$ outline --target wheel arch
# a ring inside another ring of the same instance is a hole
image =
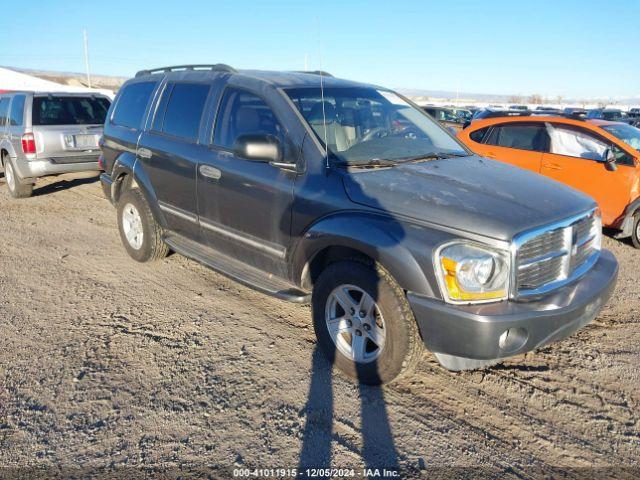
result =
[[[124,192],[130,189],[135,188],[139,189],[149,206],[156,220],[164,227],[166,223],[165,219],[159,207],[155,191],[147,174],[138,162],[136,162],[135,155],[127,153],[119,156],[114,165],[111,175],[113,182],[111,188],[111,196],[114,203],[116,204]]]
[[[394,221],[390,224],[384,217],[377,215],[349,213],[322,219],[308,229],[298,242],[292,257],[292,277],[295,283],[306,289],[311,289],[316,279],[327,266],[337,261],[352,259],[379,264],[392,276],[405,291],[412,291],[433,295],[433,291],[427,278],[415,257],[399,238],[397,230],[398,224]]]

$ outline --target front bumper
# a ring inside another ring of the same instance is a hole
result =
[[[95,156],[95,160],[87,161],[71,162],[59,163],[49,159],[20,160],[16,162],[16,167],[18,174],[21,179],[37,178],[52,175],[88,171],[95,171],[99,170],[98,160],[98,156]],[[83,157],[84,161],[88,157]]]
[[[609,251],[603,250],[598,261],[587,273],[577,280],[536,301],[522,302],[507,301],[498,303],[471,305],[451,305],[438,300],[409,293],[408,299],[416,318],[424,342],[427,348],[434,353],[445,367],[455,370],[479,367],[507,357],[523,353],[567,337],[594,319],[611,295],[615,286],[618,270],[617,260]]]

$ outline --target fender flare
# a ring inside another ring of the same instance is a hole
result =
[[[620,225],[620,230],[615,236],[615,238],[626,238],[632,236],[633,230],[634,215],[640,208],[640,197],[639,197],[628,205],[623,216],[623,219]]]
[[[148,204],[156,220],[162,227],[166,227],[166,220],[159,206],[156,193],[148,176],[142,166],[137,160],[135,154],[131,152],[123,152],[116,160],[111,174],[111,178],[113,182],[111,188],[111,196],[116,204],[119,196],[122,185],[122,178],[125,176],[130,176],[136,187],[140,190]]]
[[[291,255],[292,278],[296,284],[301,285],[310,265],[319,253],[330,247],[343,247],[359,251],[376,261],[392,275],[401,287],[405,290],[433,296],[433,288],[418,261],[403,242],[404,228],[397,220],[383,215],[359,212],[345,212],[322,218],[308,228],[298,241]]]
[[[0,151],[5,150],[8,154],[10,158],[15,160],[17,157],[17,155],[14,148],[12,143],[6,139],[3,139],[0,143]]]

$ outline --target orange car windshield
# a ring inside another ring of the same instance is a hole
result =
[[[615,124],[613,125],[608,125],[602,126],[603,129],[626,143],[633,148],[640,151],[640,129],[627,124]]]

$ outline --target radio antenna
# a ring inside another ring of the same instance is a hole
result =
[[[329,169],[328,148],[328,140],[327,123],[325,107],[324,92],[324,78],[322,60],[322,55],[320,39],[320,18],[316,16],[317,28],[318,51],[319,63],[320,89],[321,97],[321,103],[323,119],[324,137],[324,145],[325,163],[326,169]]]

